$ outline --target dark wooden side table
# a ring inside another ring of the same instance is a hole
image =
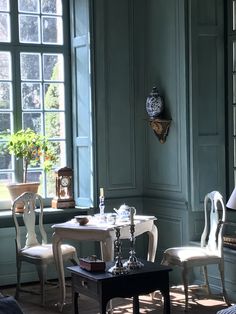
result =
[[[164,299],[164,314],[170,314],[169,278],[170,267],[161,265],[157,263],[142,261],[145,266],[139,269],[130,271],[128,274],[122,275],[113,275],[107,272],[89,272],[80,268],[80,266],[73,266],[68,268],[72,275],[72,287],[74,314],[79,314],[78,303],[78,297],[80,293],[92,298],[98,301],[101,314],[106,314],[106,307],[109,300],[117,297],[126,298],[133,297],[133,314],[139,314],[139,295],[151,293],[157,290],[160,290]],[[106,270],[110,268],[114,263],[106,263]]]

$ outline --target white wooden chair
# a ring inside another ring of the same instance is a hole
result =
[[[21,288],[20,280],[21,274],[21,265],[23,261],[34,264],[36,266],[40,282],[41,304],[45,305],[45,289],[47,265],[54,263],[54,259],[52,245],[47,243],[47,236],[43,226],[43,202],[41,196],[32,192],[25,192],[14,200],[12,207],[12,215],[14,220],[16,233],[16,257],[17,275],[16,300],[19,296],[19,291],[26,291]],[[73,264],[78,265],[78,260],[76,250],[72,245],[62,244],[61,247],[63,259],[66,261],[70,259]],[[24,203],[24,211],[22,215],[15,212],[17,205],[19,201]],[[36,222],[38,219],[38,226],[36,226]]]
[[[206,195],[204,201],[205,223],[204,229],[201,238],[201,246],[191,246],[175,247],[166,249],[163,255],[162,265],[178,266],[182,268],[182,275],[185,297],[185,310],[188,310],[188,273],[189,269],[197,266],[203,267],[206,287],[209,295],[211,293],[207,273],[207,265],[213,264],[217,264],[219,269],[222,285],[222,290],[225,302],[229,304],[225,288],[224,275],[223,245],[223,235],[222,233],[226,215],[226,211],[222,196],[218,191],[213,191]],[[218,210],[218,205],[220,205],[220,210]]]

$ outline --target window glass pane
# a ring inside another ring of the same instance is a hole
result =
[[[9,52],[5,52],[1,51],[0,54],[0,80],[11,80],[11,61],[10,54]]]
[[[0,13],[0,42],[10,42],[10,17],[8,13]]]
[[[11,109],[12,107],[12,87],[11,83],[5,82],[0,82],[0,110],[3,109]]]
[[[54,14],[61,15],[62,13],[62,4],[61,0],[42,0],[42,13],[47,14]]]
[[[47,16],[42,18],[42,31],[43,37],[42,39],[43,43],[48,44],[62,44],[63,42],[62,22],[62,19],[58,17],[49,17]]]
[[[0,127],[0,134],[9,134],[11,130],[11,113],[1,113],[0,111],[0,122],[1,120]]]
[[[0,154],[0,161],[1,169],[5,170],[12,169],[12,164],[11,155],[7,153],[3,153],[5,154]]]
[[[21,86],[22,104],[22,108],[25,109],[40,109],[42,108],[41,85],[40,83],[22,83]]]
[[[233,56],[233,69],[232,67],[233,72],[236,72],[236,43],[234,40],[233,43],[233,47],[232,45],[233,48],[233,52],[232,50],[233,54],[232,53]]]
[[[234,151],[234,169],[236,166],[236,138],[233,139]]]
[[[29,15],[25,15],[21,14],[19,17],[19,36],[20,42],[25,43],[40,43],[40,33],[39,24],[40,20],[38,16]]]
[[[24,80],[40,80],[41,78],[41,66],[40,68],[41,61],[40,54],[34,53],[36,54],[30,53],[22,53],[20,54],[21,74],[21,79]]]
[[[233,30],[235,30],[236,28],[236,1],[233,1],[233,12],[232,17],[233,21],[232,22]]]
[[[236,106],[233,106],[233,136],[236,136]]]
[[[55,177],[53,172],[51,170],[48,174],[47,172],[46,179],[47,177],[47,183],[46,187],[47,191],[47,195],[50,197],[54,197],[56,193],[55,184]]]
[[[234,186],[236,186],[236,170],[234,170]]]
[[[49,80],[60,81],[64,80],[64,64],[63,55],[61,54],[44,54],[43,57],[43,76],[44,80]]]
[[[18,4],[19,12],[38,13],[39,13],[39,0],[18,0]]]
[[[40,182],[41,171],[30,171],[29,169],[27,180],[30,182]],[[32,168],[31,166],[30,168]]]
[[[23,113],[22,124],[23,124],[23,128],[25,129],[29,128],[33,130],[38,133],[42,133],[42,113]]]
[[[45,132],[47,136],[51,138],[55,138],[59,137],[61,138],[65,138],[65,120],[64,111],[63,113],[59,112],[46,112],[45,115]]]
[[[232,85],[233,92],[232,90],[233,94],[232,96],[233,100],[233,103],[236,103],[236,74],[233,74],[233,78],[232,82],[233,86]]]
[[[44,99],[45,109],[57,109],[64,110],[65,106],[64,105],[64,84],[62,83],[46,83],[48,84],[44,84]]]
[[[0,10],[3,11],[9,11],[9,0],[0,0]]]
[[[62,167],[60,166],[66,165],[66,152],[65,141],[62,141],[58,142],[53,142],[53,143],[57,156],[60,156],[57,163],[57,167]]]
[[[4,173],[0,173],[0,190],[1,200],[6,200],[10,199],[10,195],[8,190],[7,188],[7,184],[8,184],[14,180],[12,174],[10,173],[6,173],[2,172]],[[1,167],[1,163],[0,161],[0,165]]]

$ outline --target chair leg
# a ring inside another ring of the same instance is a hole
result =
[[[185,300],[185,311],[188,311],[188,271],[187,267],[184,267],[182,272],[182,276],[184,288]]]
[[[207,294],[210,295],[211,295],[211,291],[209,283],[208,276],[207,266],[205,266],[207,265],[203,266],[203,270],[204,274],[205,283],[207,291]]]
[[[16,288],[15,297],[17,299],[19,298],[19,294],[21,286],[21,282],[20,284],[21,278],[21,262],[18,258],[16,262],[17,274],[17,284]]]
[[[44,307],[45,303],[45,284],[46,280],[47,266],[46,264],[41,264],[43,265],[37,265],[37,269],[40,282],[41,298],[41,303]]]
[[[218,266],[221,278],[222,285],[222,289],[223,297],[225,302],[229,307],[231,304],[231,303],[228,298],[228,296],[225,288],[225,284],[224,269],[224,263],[222,260],[222,262],[218,264]]]

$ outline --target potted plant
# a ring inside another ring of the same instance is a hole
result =
[[[35,132],[32,129],[28,128],[26,130],[22,129],[12,134],[7,138],[7,142],[5,148],[9,153],[14,155],[18,159],[23,159],[23,183],[13,184],[8,185],[8,186],[12,199],[14,199],[19,195],[25,191],[30,191],[37,192],[39,184],[39,182],[28,182],[28,170],[29,166],[37,166],[41,165],[45,171],[50,171],[57,160],[57,157],[51,142],[44,136]],[[17,190],[20,188],[20,191]]]

